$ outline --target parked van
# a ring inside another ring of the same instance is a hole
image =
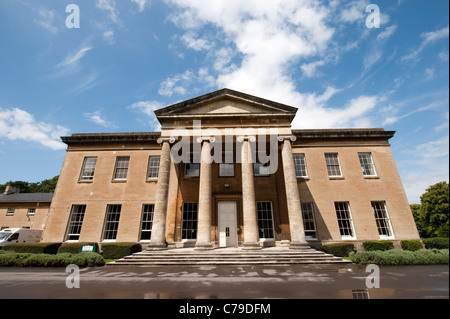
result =
[[[10,244],[19,243],[40,242],[42,236],[43,230],[34,229],[20,228],[7,228],[0,231],[0,247]]]

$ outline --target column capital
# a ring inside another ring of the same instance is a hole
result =
[[[256,136],[252,135],[239,135],[238,137],[237,135],[236,141],[240,143],[245,142],[243,141],[253,142],[251,143],[256,142]]]
[[[194,140],[198,143],[209,142],[214,143],[216,139],[215,136],[199,136]]]
[[[167,142],[171,144],[175,143],[176,139],[172,137],[161,137],[157,139],[157,143],[160,144],[165,143],[163,142]]]
[[[294,135],[279,135],[277,138],[279,142],[289,141],[291,142],[295,142],[297,139],[298,138]]]

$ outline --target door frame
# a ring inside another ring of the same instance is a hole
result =
[[[217,239],[218,247],[237,247],[239,243],[238,232],[239,228],[238,227],[238,200],[234,199],[226,199],[225,198],[217,200]],[[221,227],[220,218],[220,213],[221,215],[220,208],[220,203],[224,203],[225,202],[234,203],[235,207],[235,221],[236,223],[234,232],[230,232],[230,236],[234,236],[235,240],[235,245],[231,246],[227,246],[225,243],[225,246],[221,246],[220,237],[220,225]]]

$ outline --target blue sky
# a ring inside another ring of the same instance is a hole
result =
[[[75,133],[159,131],[159,127],[153,113],[155,109],[220,89],[225,87],[297,107],[299,111],[293,122],[293,128],[335,128],[380,127],[398,132],[391,141],[392,149],[410,203],[418,203],[420,196],[430,184],[449,179],[449,10],[447,1],[389,0],[358,1],[240,0],[70,0],[0,0],[0,183],[12,180],[40,181],[59,174],[65,153],[65,146],[59,137]],[[69,3],[79,6],[80,28],[66,28],[66,7]],[[367,28],[366,19],[371,13],[365,10],[370,3],[379,7],[379,28]]]

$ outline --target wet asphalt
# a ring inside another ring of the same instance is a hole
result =
[[[374,277],[378,274],[362,265],[348,264],[324,265],[204,266],[112,266],[80,268],[78,280],[73,277],[77,274],[71,270],[66,272],[66,268],[36,268],[0,267],[0,299],[188,299],[287,299],[353,299],[353,290],[366,288],[370,299],[449,299],[449,265],[417,266],[379,266],[379,277]],[[367,288],[367,283],[376,286],[372,288]]]

